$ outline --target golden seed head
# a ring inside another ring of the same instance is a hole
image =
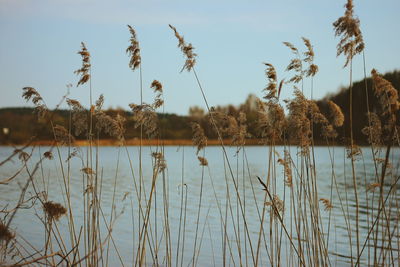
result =
[[[325,210],[328,211],[332,209],[333,207],[333,206],[330,201],[329,199],[324,198],[320,198],[320,200],[323,204],[325,206]]]
[[[200,161],[200,165],[203,166],[208,166],[208,162],[206,158],[198,156],[198,160]]]
[[[53,201],[48,201],[43,204],[43,208],[46,214],[50,219],[54,219],[57,220],[61,217],[66,214],[67,211],[66,208],[61,205],[62,204],[51,202]]]
[[[364,43],[362,35],[360,28],[360,23],[359,19],[354,16],[354,6],[352,0],[348,0],[345,6],[346,10],[344,15],[336,20],[333,24],[335,31],[335,35],[341,38],[337,46],[337,56],[344,54],[346,57],[346,61],[344,67],[346,67],[355,55],[361,53],[364,49]]]
[[[141,63],[141,59],[140,52],[139,43],[137,39],[136,33],[134,29],[134,28],[129,25],[127,25],[130,33],[131,35],[130,40],[130,44],[126,50],[126,52],[130,57],[129,67],[134,71],[135,69],[139,67]]]
[[[85,42],[81,42],[81,50],[77,52],[82,58],[82,67],[74,72],[75,74],[80,76],[80,78],[77,84],[77,86],[82,85],[88,82],[90,78],[90,69],[91,65],[90,60],[90,54],[87,49],[84,43]]]
[[[169,24],[169,27],[173,30],[175,35],[178,40],[178,46],[186,57],[186,60],[184,65],[181,71],[183,71],[185,69],[188,71],[190,71],[194,66],[196,62],[196,60],[197,54],[193,52],[194,48],[191,43],[187,44],[184,39],[183,36],[180,35],[175,27]]]
[[[194,145],[197,146],[197,150],[196,154],[198,155],[198,154],[203,148],[207,146],[207,139],[204,132],[203,128],[201,127],[199,123],[194,122],[192,123],[191,124],[193,136],[192,139]]]
[[[84,167],[86,168],[82,168],[81,171],[86,174],[89,175],[95,174],[95,172],[89,167]]]

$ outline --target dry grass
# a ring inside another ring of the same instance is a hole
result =
[[[352,90],[350,93],[350,135],[347,149],[343,147],[343,166],[339,168],[335,161],[334,144],[338,128],[345,124],[343,113],[335,102],[328,103],[330,113],[326,116],[321,113],[315,101],[304,96],[306,81],[311,81],[311,96],[313,89],[313,80],[318,71],[313,46],[308,38],[301,38],[306,50],[302,52],[290,42],[283,42],[294,55],[286,69],[291,75],[287,82],[278,79],[278,73],[272,64],[265,63],[266,87],[262,90],[264,99],[258,99],[257,126],[260,139],[250,138],[246,114],[242,112],[235,115],[224,113],[209,106],[202,83],[195,69],[196,56],[194,47],[170,24],[185,59],[182,70],[192,72],[203,97],[206,113],[201,108],[193,109],[192,124],[193,140],[164,140],[156,111],[164,106],[162,83],[154,79],[150,86],[155,95],[151,104],[143,102],[130,104],[133,114],[132,119],[141,136],[134,139],[125,139],[125,117],[107,115],[103,109],[104,99],[102,95],[92,104],[91,67],[90,54],[83,41],[79,53],[83,65],[75,72],[79,77],[78,86],[89,86],[90,107],[83,107],[78,100],[66,99],[70,109],[70,123],[67,128],[56,124],[40,93],[32,87],[24,87],[22,98],[33,103],[40,118],[46,120],[53,131],[54,141],[31,141],[29,145],[16,150],[1,163],[0,167],[16,158],[20,168],[16,173],[2,180],[1,187],[13,182],[16,177],[24,179],[19,188],[20,192],[13,207],[1,207],[0,238],[0,265],[11,264],[18,266],[33,264],[76,266],[148,266],[197,265],[202,250],[204,234],[208,228],[214,263],[216,253],[224,266],[330,266],[338,264],[336,245],[340,243],[348,252],[346,263],[350,265],[397,266],[399,254],[399,236],[398,173],[396,168],[398,161],[390,149],[399,144],[397,118],[400,106],[396,89],[375,70],[371,71],[375,93],[382,107],[375,113],[369,113],[369,126],[362,131],[368,136],[374,162],[366,162],[362,151],[353,140]],[[344,15],[334,22],[335,34],[340,37],[336,55],[345,55],[350,77],[350,89],[352,85],[353,57],[362,52],[364,47],[359,21],[354,14],[353,1],[347,0]],[[44,244],[39,247],[33,246],[13,229],[17,214],[32,209],[37,222],[43,225]],[[119,200],[130,209],[132,239],[132,262],[124,262],[125,256],[120,253],[120,245],[113,231],[118,219],[125,215],[125,209],[118,209]],[[172,187],[170,183],[168,160],[165,156],[165,146],[179,146],[181,157],[181,175],[178,187],[180,204],[170,203]],[[141,97],[142,93],[142,59],[135,29],[128,25],[130,36],[127,52],[132,72],[139,68]],[[185,160],[187,156],[184,146],[195,146],[198,161],[199,183],[194,188],[186,179]],[[116,146],[118,150],[114,177],[105,177],[100,155],[99,146]],[[259,175],[247,158],[247,145],[263,145],[267,152],[263,176]],[[331,166],[316,166],[314,125],[321,127]],[[207,158],[207,146],[221,147],[222,172],[216,177]],[[128,163],[133,191],[118,197],[117,188],[121,183],[120,165]],[[151,169],[143,170],[142,146],[151,146]],[[50,183],[59,183],[61,192],[60,203],[48,200],[56,192],[49,192]],[[217,136],[215,140],[208,140],[200,123],[209,123]],[[60,177],[46,178],[47,169],[44,160],[56,167]],[[278,98],[288,86],[293,86],[294,96],[283,102]],[[215,201],[210,203],[206,214],[203,193],[211,191]],[[71,158],[80,164],[79,178],[72,175]],[[335,235],[338,219],[347,233],[345,237]],[[320,179],[330,180],[329,191],[320,191]],[[132,156],[128,146],[139,146],[138,159]],[[371,164],[375,167],[372,182],[366,170]],[[74,186],[77,178],[83,195],[77,196]],[[179,225],[171,225],[171,217],[179,213]],[[331,176],[321,177],[319,168],[327,168]],[[235,148],[234,158],[228,155],[227,145]],[[366,207],[361,207],[359,199],[365,192]],[[219,229],[220,236],[211,236],[211,227]],[[39,150],[39,161],[33,162],[34,149]],[[103,194],[109,195],[112,203],[104,203]],[[216,178],[222,181],[223,189],[215,186]],[[104,187],[104,179],[109,179],[112,188]],[[209,216],[212,204],[217,208],[217,212]],[[86,140],[74,140],[80,134],[85,134]],[[278,153],[277,145],[283,146],[283,156]],[[43,153],[39,147],[43,145],[51,146]],[[61,153],[61,145],[68,151],[67,157]],[[106,134],[111,139],[99,139],[100,134]],[[214,251],[214,246],[218,240],[220,251]],[[75,207],[74,197],[79,199],[79,208]],[[170,234],[177,227],[177,236]],[[211,184],[204,183],[208,175]],[[194,235],[193,243],[186,241]],[[188,225],[188,221],[195,221],[193,226]],[[122,161],[126,151],[127,162]]]

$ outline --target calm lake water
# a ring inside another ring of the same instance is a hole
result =
[[[161,173],[156,179],[156,190],[152,203],[153,207],[150,217],[150,242],[159,250],[157,262],[165,266],[164,196],[168,201],[168,209],[173,265],[188,266],[192,261],[197,226],[198,266],[220,266],[224,263],[231,266],[253,265],[250,244],[246,237],[243,213],[245,217],[252,246],[256,249],[260,231],[260,215],[266,195],[257,179],[257,175],[265,181],[268,174],[276,182],[276,194],[285,201],[284,221],[289,229],[294,229],[291,220],[289,187],[284,185],[283,168],[277,161],[284,153],[284,147],[278,147],[271,153],[269,147],[249,146],[237,153],[236,148],[226,147],[233,178],[220,147],[206,147],[204,156],[208,159],[209,168],[202,169],[196,155],[196,147],[164,147],[164,153],[167,166],[164,178]],[[114,195],[116,220],[113,229],[113,239],[125,266],[133,265],[138,244],[139,212],[139,147],[99,147],[98,152],[98,166],[96,171],[101,179],[101,207],[108,224]],[[343,147],[315,147],[314,151],[317,180],[318,198],[331,199],[333,207],[330,214],[320,202],[320,209],[324,234],[328,232],[330,217],[329,250],[331,265],[336,266],[348,265],[350,254],[349,239],[342,210],[339,203],[338,190],[344,204],[349,203],[344,208],[349,214],[354,246],[355,235],[355,204],[350,162]],[[60,149],[62,168],[56,150],[53,150],[54,160],[45,160],[35,175],[36,190],[48,192],[49,200],[66,204],[62,175],[69,172],[74,219],[77,230],[84,223],[83,196],[84,192],[82,168],[86,167],[87,148],[81,147],[77,157],[70,159],[70,170],[65,160],[69,154],[68,148],[64,147]],[[363,243],[377,212],[371,213],[372,202],[377,209],[379,190],[366,192],[366,184],[376,183],[374,166],[370,148],[363,148],[361,157],[355,161],[360,208],[360,242]],[[29,209],[20,209],[11,225],[18,237],[22,237],[39,250],[43,249],[44,227],[40,220],[44,216],[38,201]],[[28,178],[25,169],[16,178],[6,185],[0,185],[0,209],[12,209],[17,202],[23,185]],[[394,223],[392,249],[395,259],[399,260],[399,231],[398,227],[400,186],[396,185],[393,190],[394,194],[386,202],[388,215]],[[143,194],[148,198],[151,185],[154,147],[142,147],[142,166],[144,181]],[[399,174],[399,148],[393,148],[391,155],[391,167],[383,189],[388,192],[394,180]],[[13,175],[22,167],[21,161],[16,158],[0,167],[0,181]],[[301,170],[301,161],[296,147],[289,147],[294,164],[292,168],[294,187],[298,186],[298,174],[307,170]],[[270,266],[265,245],[269,245],[269,233],[265,233],[266,242],[262,241],[259,266]],[[30,171],[48,147],[36,147],[28,163]],[[112,245],[110,243],[110,266],[122,265]],[[67,219],[64,215],[57,224],[67,243]],[[13,147],[0,147],[0,162],[13,152]],[[282,259],[289,250],[290,244],[282,233]],[[230,245],[224,244],[224,234],[221,218],[226,218],[227,236]],[[197,224],[200,190],[203,181],[203,187],[200,218]],[[238,204],[233,181],[237,184],[242,204],[242,210]],[[264,228],[269,229],[270,213],[266,212]],[[368,258],[368,245],[360,265],[366,265]],[[268,171],[269,159],[272,154],[275,169]],[[147,251],[147,263],[151,266],[153,261],[151,252]],[[33,187],[29,187],[25,199],[34,195]],[[338,189],[332,187],[332,173],[336,178]],[[168,194],[163,196],[163,186]],[[384,158],[384,151],[377,157]],[[143,196],[141,205],[146,205]],[[30,147],[27,152],[33,152]]]

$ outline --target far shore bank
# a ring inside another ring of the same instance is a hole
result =
[[[125,140],[122,145],[130,146],[187,146],[193,146],[192,140],[188,139],[145,139],[141,140],[137,138]],[[55,140],[38,140],[25,143],[17,144],[0,144],[2,146],[28,145],[31,146],[50,146],[55,144]],[[98,146],[117,146],[121,145],[120,141],[112,139],[102,139],[98,140],[93,140],[93,145]],[[265,145],[265,140],[257,139],[247,139],[244,146],[254,146]],[[74,146],[88,146],[89,142],[86,140],[77,140],[70,145]],[[211,139],[207,141],[207,146],[220,146],[221,144],[220,140],[216,139]],[[223,144],[227,146],[232,146],[232,139],[224,139]],[[327,146],[327,143],[316,143],[313,145],[320,146]],[[275,145],[278,146],[284,145],[284,142],[276,142]],[[339,143],[329,144],[335,146],[342,146],[344,145]]]

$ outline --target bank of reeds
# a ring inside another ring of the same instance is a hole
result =
[[[0,207],[0,266],[40,265],[53,266],[138,266],[153,265],[178,266],[197,265],[208,232],[212,255],[206,255],[215,266],[217,257],[223,265],[247,266],[330,266],[344,264],[354,266],[398,266],[400,252],[398,182],[400,178],[398,170],[399,160],[392,151],[400,144],[398,118],[400,105],[397,90],[375,70],[371,71],[375,93],[380,101],[380,110],[369,111],[369,124],[363,131],[368,137],[373,158],[373,181],[368,177],[363,152],[354,141],[352,129],[353,120],[362,114],[353,114],[352,84],[353,58],[365,49],[358,21],[354,14],[353,1],[347,0],[345,15],[334,22],[335,34],[340,37],[336,54],[345,56],[345,67],[349,67],[350,101],[350,131],[346,133],[348,148],[334,147],[337,131],[343,130],[344,117],[339,107],[333,102],[328,102],[330,114],[322,114],[312,98],[318,67],[314,62],[315,54],[310,40],[303,38],[304,52],[288,41],[284,43],[294,55],[286,69],[292,76],[286,81],[278,79],[278,75],[272,63],[264,63],[267,83],[263,91],[263,98],[258,100],[258,130],[262,139],[256,141],[268,151],[262,176],[249,166],[246,143],[249,139],[245,114],[241,113],[235,117],[216,110],[209,105],[206,92],[196,66],[196,55],[193,45],[187,42],[174,26],[169,25],[178,41],[178,46],[184,57],[183,71],[191,72],[201,94],[207,113],[204,117],[195,119],[192,124],[193,142],[199,162],[200,184],[198,188],[187,184],[185,174],[187,150],[181,145],[181,177],[179,185],[170,185],[168,163],[164,150],[163,129],[159,127],[157,112],[164,104],[162,83],[154,79],[147,89],[143,82],[139,40],[134,28],[128,25],[130,43],[126,51],[129,57],[129,66],[139,78],[139,83],[132,90],[140,90],[140,100],[130,105],[136,128],[141,131],[134,143],[139,146],[137,159],[132,153],[130,140],[125,140],[124,118],[119,115],[112,117],[104,112],[102,95],[94,103],[93,96],[90,54],[84,42],[78,52],[82,60],[82,66],[75,72],[79,77],[77,85],[89,91],[90,107],[84,107],[76,100],[64,97],[70,108],[70,119],[68,128],[57,125],[44,100],[35,88],[23,87],[23,97],[34,104],[39,118],[46,121],[54,133],[54,141],[45,152],[31,140],[0,162],[0,169],[17,160],[19,169],[9,177],[1,177],[0,186],[5,188],[19,181],[19,193],[12,204]],[[100,132],[109,135],[119,147],[111,189],[104,186],[104,172],[100,158]],[[118,201],[126,202],[130,212],[131,224],[126,231],[130,233],[133,246],[131,260],[127,263],[113,230],[120,216],[128,216],[117,205]],[[43,224],[43,244],[36,248],[14,226],[19,213],[29,213],[33,216],[32,221]],[[316,160],[314,138],[314,127],[320,127],[330,161],[330,177],[320,177]],[[52,161],[61,175],[59,180],[62,194],[62,204],[53,200],[45,161]],[[213,172],[207,158],[207,147],[211,144],[220,146],[223,165],[223,178]],[[131,182],[133,190],[119,197],[116,190],[122,175],[118,168],[125,157],[130,169]],[[349,253],[342,255],[336,251],[337,240],[336,231],[339,214],[344,225],[340,225],[347,233],[346,240],[341,240]],[[212,192],[219,225],[210,225],[209,215],[211,204],[204,202],[204,191]],[[73,174],[72,158],[80,164],[81,195],[71,189],[77,178]],[[143,170],[143,146],[150,146],[152,170]],[[208,122],[212,127],[219,140],[208,141],[200,122]],[[169,198],[173,187],[177,187],[180,195],[179,206],[173,208]],[[193,243],[188,243],[188,218],[195,218]],[[329,194],[319,192],[319,179],[330,179]],[[156,93],[152,103],[143,102],[142,91],[151,89]],[[189,194],[196,194],[196,210],[187,209]],[[293,90],[294,98],[282,101],[280,97],[282,90]],[[86,134],[85,147],[77,146],[74,136]],[[222,193],[214,185],[215,179],[223,179],[226,185]],[[334,151],[343,148],[343,163],[337,163]],[[178,225],[171,225],[171,212],[180,217]],[[211,236],[211,227],[220,227],[220,236]],[[234,161],[228,154],[229,147],[236,148]],[[38,162],[32,162],[32,155],[40,151]],[[365,195],[365,207],[360,207],[360,195]],[[110,195],[111,203],[103,203],[104,194]],[[249,206],[255,208],[255,214],[249,215]],[[61,146],[66,146],[68,155],[62,153]],[[311,99],[307,99],[304,92],[310,90]],[[219,238],[218,252],[214,247]],[[368,226],[361,228],[362,222]]]

